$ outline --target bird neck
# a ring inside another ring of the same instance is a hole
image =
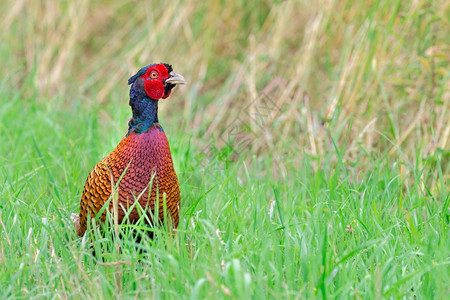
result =
[[[154,100],[148,97],[145,91],[135,88],[133,85],[130,91],[130,100],[129,104],[132,109],[133,116],[128,125],[129,125],[127,136],[133,131],[136,133],[146,132],[153,124],[158,122],[158,100]]]

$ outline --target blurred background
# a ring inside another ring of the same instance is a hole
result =
[[[105,298],[175,298],[210,299],[319,298],[371,298],[444,299],[449,293],[450,113],[450,0],[377,0],[209,1],[1,0],[0,13],[0,296],[22,298],[43,297],[91,299],[100,293]],[[69,216],[78,211],[83,184],[94,165],[112,150],[125,135],[130,116],[128,78],[145,65],[165,61],[186,78],[189,84],[176,87],[169,98],[159,103],[159,119],[168,137],[182,196],[180,223],[175,238],[163,232],[152,242],[137,245],[123,238],[78,239]]]
[[[33,102],[39,103],[34,109],[51,110],[56,115],[71,112],[94,112],[98,117],[100,131],[112,141],[105,148],[105,155],[125,132],[129,116],[127,79],[141,67],[154,62],[168,62],[189,81],[188,85],[177,88],[170,99],[160,105],[160,119],[171,140],[186,137],[200,155],[207,156],[214,152],[222,153],[230,161],[241,159],[252,161],[269,155],[279,162],[273,165],[272,176],[286,176],[284,162],[297,166],[305,155],[317,158],[336,149],[335,158],[354,166],[356,170],[369,166],[372,155],[421,164],[421,160],[440,155],[445,171],[448,167],[450,124],[449,118],[450,78],[449,13],[450,1],[252,1],[210,1],[202,4],[189,1],[154,2],[146,1],[34,1],[18,0],[1,2],[1,43],[0,48],[2,85],[8,89],[20,91],[20,101],[25,109]],[[77,113],[72,115],[78,132],[65,132],[73,140],[83,132],[83,119],[76,120]],[[2,97],[2,106],[8,102],[8,97]]]

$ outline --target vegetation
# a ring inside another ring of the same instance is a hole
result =
[[[450,81],[449,1],[238,1],[231,3],[214,0],[200,4],[181,0],[158,4],[142,1],[18,1],[1,1],[0,137],[0,295],[4,298],[136,298],[326,298],[396,298],[443,299],[450,294],[450,195],[449,191]],[[97,229],[83,239],[77,238],[69,215],[79,209],[79,199],[86,176],[98,160],[112,150],[124,135],[129,116],[127,79],[142,66],[159,61],[171,63],[190,83],[173,91],[171,98],[160,103],[160,120],[168,136],[181,185],[182,209],[179,231],[174,235],[156,228],[156,238],[135,243],[127,226],[101,234]]]

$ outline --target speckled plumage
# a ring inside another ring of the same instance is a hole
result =
[[[129,124],[129,131],[116,148],[96,165],[90,173],[85,184],[80,203],[80,212],[74,220],[77,234],[82,237],[87,229],[88,216],[94,217],[108,200],[112,192],[111,182],[117,183],[123,174],[118,186],[118,198],[119,209],[118,219],[120,224],[123,220],[127,209],[138,199],[140,206],[146,209],[151,220],[157,201],[159,206],[158,211],[160,221],[164,218],[164,198],[166,202],[167,213],[171,216],[171,223],[174,228],[178,227],[180,204],[180,193],[178,181],[172,162],[172,158],[166,135],[158,122],[157,113],[158,101],[148,97],[142,87],[146,77],[141,68],[141,78],[134,78],[130,94],[130,104],[133,110],[133,118]],[[138,210],[134,208],[128,217],[130,222],[136,222],[139,218]],[[162,94],[169,96],[173,85]],[[106,209],[101,216],[101,221],[104,222],[106,217]],[[109,210],[113,212],[113,201],[109,202]]]

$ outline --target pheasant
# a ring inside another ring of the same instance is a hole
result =
[[[171,154],[167,138],[158,120],[158,100],[167,98],[176,84],[183,84],[187,82],[181,75],[174,73],[171,65],[164,63],[145,66],[127,81],[131,84],[129,105],[131,106],[133,115],[128,124],[128,132],[115,149],[98,163],[89,174],[85,184],[80,203],[80,213],[72,215],[77,234],[82,237],[86,231],[88,218],[95,217],[110,197],[117,182],[118,208],[118,223],[122,222],[127,212],[137,200],[141,207],[146,209],[151,221],[156,204],[158,204],[158,214],[159,220],[164,220],[164,200],[167,214],[171,216],[171,222],[174,228],[178,227],[180,204],[180,193],[178,180],[173,166]],[[137,208],[133,207],[127,218],[131,223],[137,221],[140,217]],[[105,223],[106,215],[106,208],[100,216],[101,221]],[[113,203],[111,199],[108,209],[113,213]]]

